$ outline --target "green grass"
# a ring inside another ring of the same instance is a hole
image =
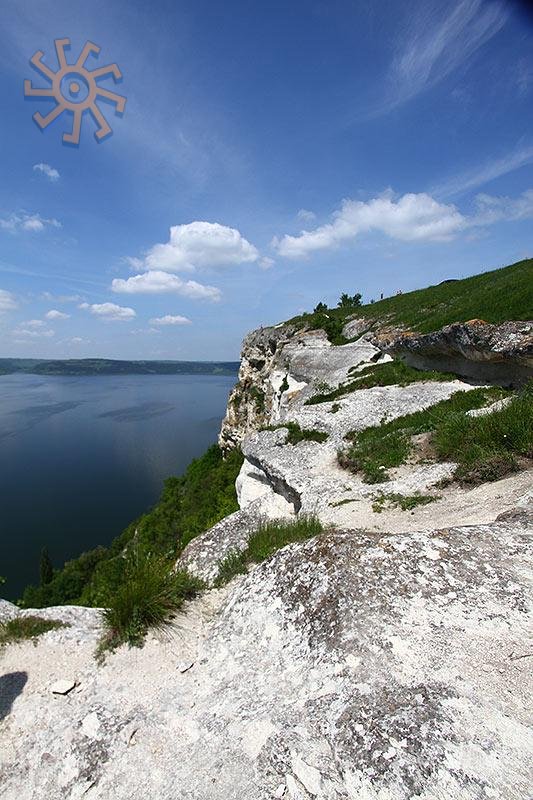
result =
[[[148,512],[133,522],[107,547],[98,547],[64,564],[63,568],[55,570],[51,581],[43,586],[29,586],[25,590],[20,604],[27,609],[66,604],[77,604],[102,607],[107,604],[110,596],[121,587],[124,577],[125,561],[122,554],[134,538],[139,552],[154,554],[175,561],[188,542],[226,516],[239,509],[234,485],[244,458],[238,450],[231,451],[224,459],[218,446],[213,445],[199,458],[192,461],[183,476],[166,479],[160,501]]]
[[[160,556],[148,554],[134,547],[124,556],[125,565],[122,582],[109,597],[103,616],[105,632],[98,647],[97,655],[102,656],[106,650],[113,650],[124,642],[132,646],[142,646],[148,629],[160,629],[167,625],[186,600],[193,599],[204,586],[202,582],[185,571],[175,571],[173,562]]]
[[[4,623],[0,624],[0,645],[4,645],[31,639],[33,640],[45,633],[49,631],[58,629],[68,626],[59,620],[53,620],[45,619],[39,616],[31,615],[32,616],[17,617]]]
[[[384,364],[371,365],[362,369],[352,381],[326,393],[320,393],[306,400],[305,405],[312,405],[332,401],[355,391],[380,386],[396,385],[403,386],[417,382],[432,381],[442,382],[456,380],[457,376],[453,374],[436,371],[422,371],[408,366],[398,359]]]
[[[302,441],[312,441],[322,443],[327,440],[329,434],[313,429],[302,429],[296,422],[286,422],[281,424],[272,426],[267,426],[261,429],[271,431],[281,429],[285,429],[288,431],[285,443],[295,445]]]
[[[283,547],[291,543],[304,541],[317,535],[323,531],[323,527],[316,516],[302,516],[293,521],[274,520],[263,523],[250,537],[246,549],[240,553],[234,550],[229,552],[225,559],[219,563],[219,570],[214,585],[220,587],[237,575],[246,572],[248,564],[262,562]]]
[[[404,495],[396,493],[380,493],[374,500],[372,504],[372,510],[377,513],[381,513],[386,508],[392,508],[397,507],[404,511],[409,511],[420,505],[427,505],[441,498],[435,495],[423,495],[419,493],[412,495]]]
[[[479,319],[492,323],[499,323],[509,320],[531,320],[533,316],[533,259],[527,259],[509,266],[460,280],[443,283],[388,298],[354,309],[331,308],[324,312],[303,314],[288,321],[296,326],[313,329],[324,328],[328,334],[328,338],[335,344],[345,344],[341,331],[349,316],[364,317],[384,323],[397,324],[422,333],[428,333],[451,323]]]
[[[435,430],[433,442],[438,458],[456,462],[458,466],[456,473],[457,478],[467,483],[478,483],[497,479],[518,469],[520,458],[533,459],[533,382],[521,391],[502,409],[483,416],[471,417],[463,413],[454,412],[440,421]]]
[[[447,399],[428,408],[361,431],[348,434],[347,438],[352,441],[352,445],[338,453],[339,465],[353,472],[361,472],[365,481],[369,483],[385,482],[389,478],[387,470],[398,466],[406,462],[413,450],[411,436],[438,428],[447,419],[456,414],[463,414],[468,410],[481,407],[504,396],[504,390],[497,388],[481,388],[473,390],[457,392]]]

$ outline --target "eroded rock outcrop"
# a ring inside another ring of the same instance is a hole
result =
[[[395,357],[399,357],[411,366],[421,369],[434,369],[451,372],[481,381],[495,382],[504,385],[520,385],[533,377],[533,322],[507,322],[497,325],[489,324],[480,320],[473,320],[469,322],[452,324],[429,334],[406,333],[381,343],[382,348]]]
[[[342,800],[478,800],[489,797],[523,800],[529,790],[532,737],[525,711],[529,688],[528,606],[530,602],[527,549],[532,530],[532,513],[525,511],[515,517],[490,524],[397,535],[372,534],[358,530],[329,532],[307,542],[288,546],[229,587],[189,604],[172,635],[149,639],[143,650],[121,649],[99,668],[91,656],[97,632],[59,643],[60,630],[43,635],[37,647],[29,643],[9,648],[1,657],[4,674],[26,671],[27,679],[0,728],[2,797],[8,800],[75,800],[135,800],[172,797],[196,800],[264,800],[268,798]],[[66,676],[77,684],[67,696],[52,695],[50,684]]]

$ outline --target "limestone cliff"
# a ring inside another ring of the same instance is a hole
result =
[[[461,362],[498,361],[498,374],[519,361],[521,381],[531,368],[531,323],[476,334],[471,325],[425,339],[351,319],[348,344],[333,346],[323,332],[281,326],[257,330],[245,338],[239,381],[231,395],[219,440],[224,449],[241,446],[245,460],[236,484],[240,509],[188,543],[179,564],[211,585],[225,556],[242,551],[264,517],[287,518],[314,513],[326,527],[321,535],[285,547],[222,589],[211,589],[189,604],[164,633],[149,636],[143,649],[118,648],[101,667],[92,657],[101,626],[100,610],[65,607],[38,612],[71,625],[42,635],[37,644],[11,645],[0,654],[0,778],[4,800],[143,800],[147,797],[192,800],[436,800],[524,800],[530,790],[533,741],[527,718],[531,649],[526,640],[531,626],[532,583],[529,545],[533,531],[533,469],[530,462],[513,475],[472,487],[451,481],[456,464],[433,460],[428,442],[419,436],[418,455],[392,470],[377,486],[340,467],[337,456],[349,432],[358,432],[477,389],[468,374],[359,388],[356,379],[370,366],[390,364],[391,354],[422,353],[430,366],[432,354],[461,348]],[[433,500],[409,511],[375,506],[381,496],[402,497],[420,492]],[[0,602],[0,618],[32,613]],[[506,399],[471,412],[490,415],[506,404]],[[53,687],[60,678],[67,688],[63,695]]]

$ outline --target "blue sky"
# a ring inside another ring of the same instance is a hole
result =
[[[341,292],[362,292],[366,300],[501,266],[533,254],[533,20],[521,5],[497,0],[449,0],[241,2],[103,2],[3,0],[0,36],[0,89],[3,103],[0,127],[0,356],[236,359],[244,333],[262,324],[275,323],[324,301],[334,305]],[[99,57],[88,56],[88,69],[117,62],[124,80],[102,79],[99,84],[128,97],[124,116],[114,116],[112,104],[100,103],[114,134],[98,144],[94,119],[84,115],[79,148],[63,145],[62,133],[71,129],[72,117],[64,113],[41,132],[31,119],[34,112],[49,113],[51,101],[23,99],[24,78],[43,88],[49,84],[28,65],[31,55],[42,49],[44,63],[57,70],[53,39],[70,37],[69,63],[74,63],[87,39],[101,46]]]

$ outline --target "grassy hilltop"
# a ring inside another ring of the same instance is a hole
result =
[[[527,259],[509,266],[460,280],[446,281],[434,286],[391,297],[355,308],[351,307],[330,309],[308,313],[292,318],[289,322],[299,327],[305,326],[313,329],[324,328],[333,343],[343,344],[341,331],[349,316],[365,317],[385,323],[398,324],[423,333],[427,333],[452,323],[478,319],[491,323],[499,323],[509,320],[533,320],[533,259]]]

